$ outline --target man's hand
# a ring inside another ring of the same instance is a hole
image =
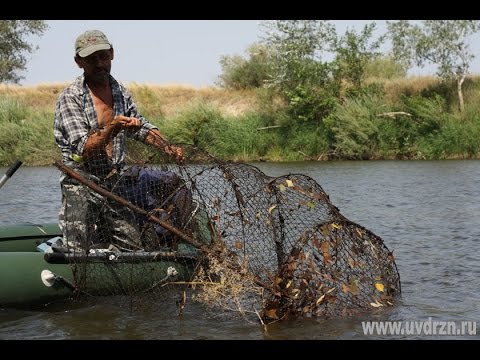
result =
[[[175,159],[176,163],[179,165],[184,165],[185,163],[185,159],[184,152],[183,148],[177,146],[172,144],[168,144],[170,145],[165,146],[163,150],[165,153]]]
[[[184,165],[185,163],[184,149],[175,145],[169,143],[163,135],[157,129],[153,129],[148,132],[146,139],[146,142],[158,148],[171,157],[175,160],[178,165]]]
[[[122,115],[118,115],[113,118],[113,119],[109,124],[110,127],[111,125],[114,129],[114,136],[121,130],[123,129],[127,131],[134,131],[139,128],[141,124],[139,119],[138,119],[134,117],[127,117]]]

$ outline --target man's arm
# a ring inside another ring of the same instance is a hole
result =
[[[116,116],[102,128],[101,128],[94,132],[89,135],[85,144],[82,156],[83,156],[84,160],[88,160],[95,156],[100,151],[105,151],[106,144],[110,143],[111,139],[117,135],[119,131],[123,129],[127,131],[134,131],[138,128],[140,123],[138,119],[132,117],[128,117],[120,115]]]
[[[105,151],[105,148],[112,138],[116,136],[119,131],[123,129],[127,132],[135,132],[142,126],[142,122],[137,118],[118,115],[114,117],[114,119],[103,128],[89,135],[84,147],[83,158],[88,161],[100,151]],[[156,128],[148,130],[144,142],[161,150],[166,154],[172,157],[179,165],[183,165],[185,161],[183,149],[175,145],[169,143],[165,137]]]

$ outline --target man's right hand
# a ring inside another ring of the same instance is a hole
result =
[[[120,130],[124,129],[127,131],[133,131],[137,130],[140,126],[141,125],[140,120],[134,117],[127,117],[122,115],[118,115],[113,118],[113,119],[109,124],[109,126],[113,126],[114,128],[114,137]]]

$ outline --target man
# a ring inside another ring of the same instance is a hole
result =
[[[156,147],[171,157],[179,164],[184,164],[184,150],[168,142],[155,126],[147,121],[139,112],[128,91],[110,75],[111,63],[114,58],[114,49],[104,33],[98,30],[89,30],[77,37],[75,44],[75,62],[84,73],[61,93],[56,104],[54,127],[55,140],[62,152],[62,159],[65,164],[111,188],[115,186],[114,180],[118,180],[125,170],[126,144],[126,136]],[[111,243],[125,250],[142,249],[138,228],[134,222],[135,216],[130,210],[111,201],[107,201],[70,178],[63,175],[61,179],[62,197],[62,205],[59,215],[59,225],[67,242],[79,242],[85,249],[97,241]],[[99,226],[106,226],[109,230],[99,231]]]

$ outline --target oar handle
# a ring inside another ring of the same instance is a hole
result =
[[[11,177],[22,164],[22,161],[18,160],[16,160],[10,167],[7,171],[0,179],[0,188],[5,184],[7,180]]]
[[[15,160],[15,161],[10,167],[7,171],[6,174],[7,177],[11,177],[17,170],[22,164],[22,161],[18,160]]]

